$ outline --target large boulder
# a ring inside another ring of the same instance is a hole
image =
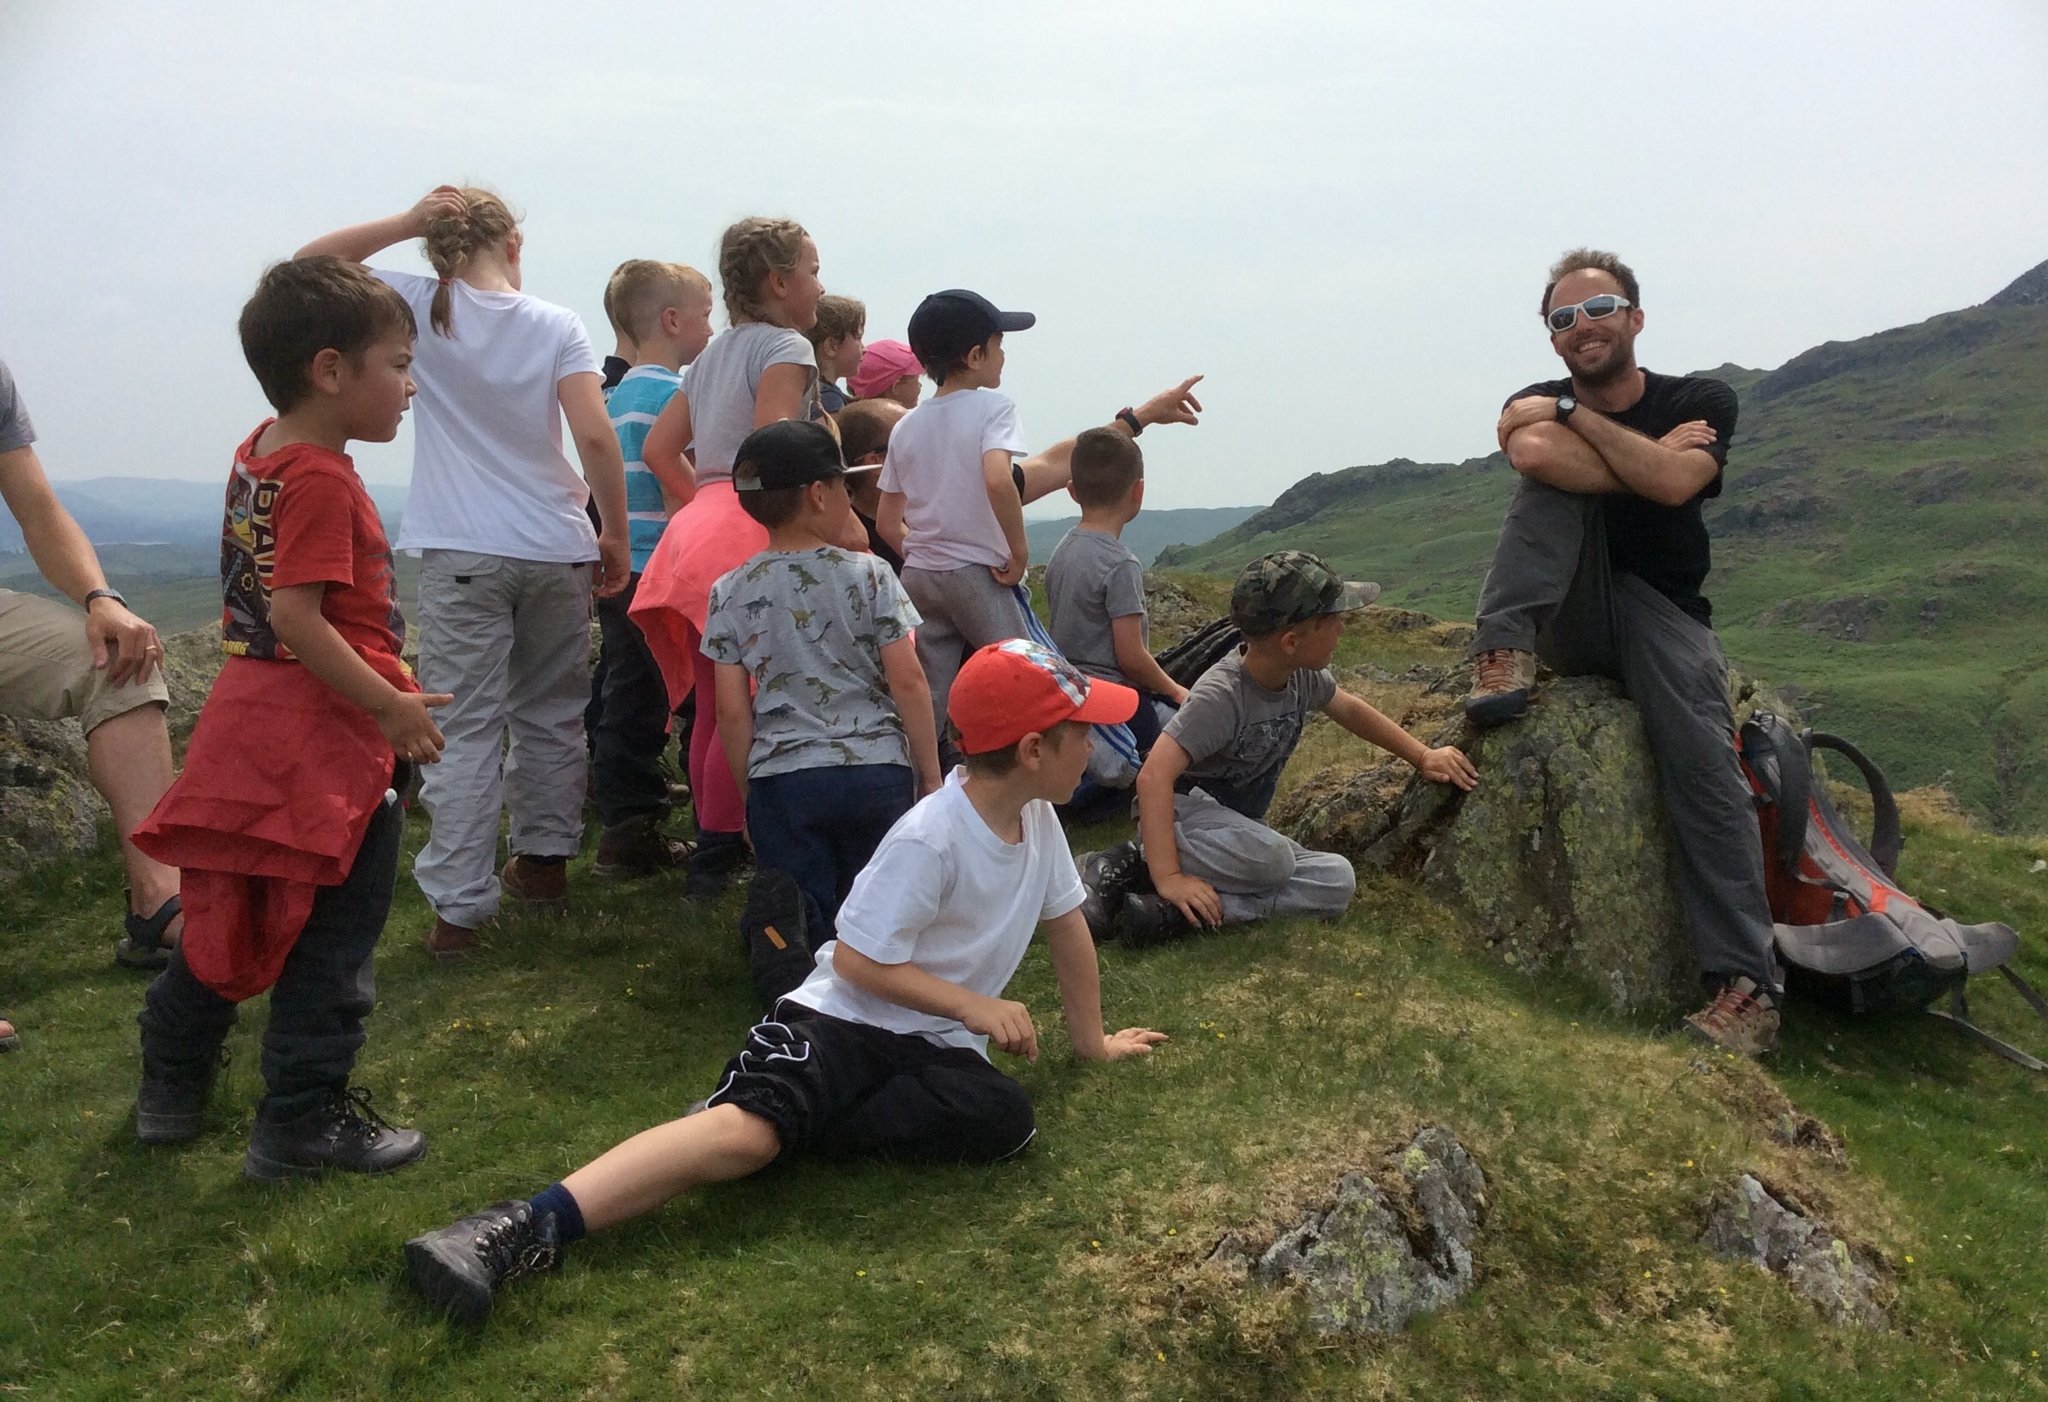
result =
[[[1468,917],[1484,944],[1508,966],[1534,974],[1561,969],[1597,984],[1619,1011],[1665,1010],[1697,999],[1698,972],[1670,874],[1670,837],[1637,711],[1614,684],[1598,677],[1546,678],[1527,718],[1494,731],[1474,733],[1455,703],[1469,686],[1469,669],[1458,666],[1438,675],[1402,723],[1432,742],[1463,747],[1480,771],[1480,785],[1469,795],[1423,780],[1395,761],[1362,771],[1324,771],[1299,786],[1275,809],[1274,822],[1306,845],[1343,852],[1363,870],[1406,874]],[[1744,681],[1737,690],[1746,711],[1757,689]]]

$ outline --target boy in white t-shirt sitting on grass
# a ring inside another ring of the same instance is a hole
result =
[[[947,692],[965,657],[981,646],[1022,635],[1025,626],[1013,588],[1023,579],[1030,559],[1022,512],[1023,493],[1055,490],[1069,481],[1073,438],[1013,465],[1026,452],[1014,402],[998,391],[1005,362],[1003,336],[1035,325],[1033,314],[1001,311],[978,293],[956,288],[927,296],[909,319],[909,344],[937,387],[933,398],[912,410],[892,432],[882,473],[877,529],[903,556],[902,582],[923,619],[916,643],[940,718],[947,714]],[[1136,407],[1119,410],[1110,429],[1134,437],[1149,423],[1194,423],[1201,406],[1191,393],[1198,375]]]
[[[1051,803],[1066,800],[1078,783],[1092,746],[1088,725],[1128,719],[1137,699],[1129,689],[1090,679],[1042,647],[1017,639],[981,650],[961,669],[950,705],[967,764],[893,827],[841,909],[838,939],[819,952],[814,973],[751,1033],[710,1097],[679,1119],[643,1132],[525,1201],[506,1201],[405,1243],[409,1280],[430,1302],[466,1321],[482,1320],[505,1281],[554,1264],[563,1245],[649,1211],[691,1188],[747,1176],[793,1154],[883,1155],[925,1162],[995,1162],[1021,1151],[1037,1134],[1032,1107],[1023,1089],[988,1062],[986,1043],[1035,1061],[1039,1050],[1030,1009],[1001,996],[1042,921],[1073,1049],[1084,1060],[1116,1060],[1147,1053],[1166,1036],[1140,1027],[1103,1033],[1096,952],[1079,909],[1084,892]]]

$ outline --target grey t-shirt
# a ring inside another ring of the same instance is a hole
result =
[[[9,452],[28,446],[34,442],[36,436],[24,404],[21,400],[10,371],[4,362],[0,362],[0,452]]]
[[[1298,743],[1308,712],[1325,710],[1339,688],[1328,669],[1294,671],[1281,691],[1265,688],[1244,672],[1241,650],[1225,657],[1203,674],[1164,731],[1188,753],[1191,763],[1176,785],[1178,792],[1200,787],[1219,802],[1254,820],[1262,820],[1275,792],[1278,777]]]
[[[1130,684],[1117,665],[1112,624],[1114,619],[1135,615],[1141,619],[1141,635],[1150,639],[1144,596],[1142,564],[1118,536],[1079,527],[1070,530],[1054,550],[1046,566],[1045,584],[1052,640],[1066,659],[1089,675],[1124,684]]]
[[[909,765],[904,728],[887,686],[880,654],[883,647],[907,637],[922,621],[893,572],[878,557],[823,547],[799,552],[764,551],[718,579],[711,587],[702,653],[715,662],[743,666],[755,682],[754,732],[747,770],[751,779],[814,768],[872,764]]]
[[[816,356],[808,340],[798,331],[766,323],[748,322],[715,336],[685,373],[681,392],[687,396],[694,443],[695,471],[699,484],[730,480],[736,450],[755,427],[755,398],[762,373],[772,365],[795,364],[810,368],[811,374],[798,419],[810,419],[817,395]]]

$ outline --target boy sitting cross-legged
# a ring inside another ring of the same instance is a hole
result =
[[[744,806],[757,869],[743,923],[763,1010],[806,978],[812,949],[831,939],[831,922],[884,835],[918,798],[937,789],[942,779],[929,692],[911,634],[921,620],[884,561],[840,547],[853,518],[846,468],[831,432],[819,423],[786,419],[757,429],[742,442],[734,461],[733,485],[741,507],[769,531],[767,548],[713,583],[701,649],[714,664],[719,737]]]
[[[134,838],[143,851],[183,869],[184,938],[151,986],[140,1019],[143,1067],[135,1129],[144,1144],[173,1144],[196,1138],[238,1002],[271,989],[261,1066],[266,1087],[245,1160],[245,1175],[267,1181],[340,1170],[378,1175],[424,1155],[423,1135],[386,1124],[348,1083],[374,997],[372,959],[391,904],[404,818],[398,799],[415,764],[438,762],[445,742],[429,711],[452,697],[424,694],[399,655],[404,624],[395,607],[390,551],[376,510],[345,451],[349,439],[390,442],[413,393],[414,318],[405,300],[355,263],[318,255],[272,266],[242,313],[239,332],[248,362],[277,412],[238,448],[227,490],[222,549],[224,666],[199,715],[182,773]]]
[[[960,670],[949,710],[967,761],[891,831],[841,909],[838,940],[821,950],[811,977],[754,1029],[703,1106],[626,1141],[527,1201],[504,1202],[405,1243],[410,1282],[429,1301],[466,1321],[485,1318],[504,1281],[553,1264],[562,1245],[649,1211],[690,1188],[747,1176],[796,1153],[888,1155],[926,1162],[994,1162],[1022,1150],[1036,1134],[1032,1107],[1022,1088],[988,1062],[986,1044],[1035,1060],[1038,1050],[1030,1009],[1000,996],[1042,921],[1074,1051],[1083,1059],[1114,1060],[1146,1053],[1165,1036],[1142,1028],[1103,1033],[1096,954],[1079,909],[1083,891],[1051,804],[1072,794],[1092,748],[1088,724],[1127,719],[1136,701],[1130,689],[1089,679],[1041,647],[1017,639],[983,648]]]
[[[1274,915],[1339,915],[1349,904],[1356,878],[1341,855],[1309,851],[1262,822],[1310,711],[1322,710],[1341,727],[1407,760],[1427,778],[1469,790],[1478,782],[1475,768],[1456,747],[1428,748],[1362,699],[1339,688],[1328,669],[1348,612],[1366,606],[1378,593],[1378,585],[1346,583],[1313,555],[1289,550],[1263,556],[1245,567],[1234,584],[1229,611],[1246,644],[1204,672],[1157,741],[1137,779],[1140,841],[1093,854],[1082,861],[1091,893],[1083,910],[1097,939],[1117,933],[1135,945],[1181,938],[1196,928],[1243,922]]]

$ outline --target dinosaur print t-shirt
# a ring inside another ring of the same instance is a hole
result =
[[[754,682],[754,730],[748,766],[749,778],[844,765],[910,764],[904,729],[884,678],[881,649],[909,637],[921,620],[893,572],[875,556],[826,547],[796,552],[764,551],[718,579],[711,588],[702,652],[714,662],[743,667]]]

